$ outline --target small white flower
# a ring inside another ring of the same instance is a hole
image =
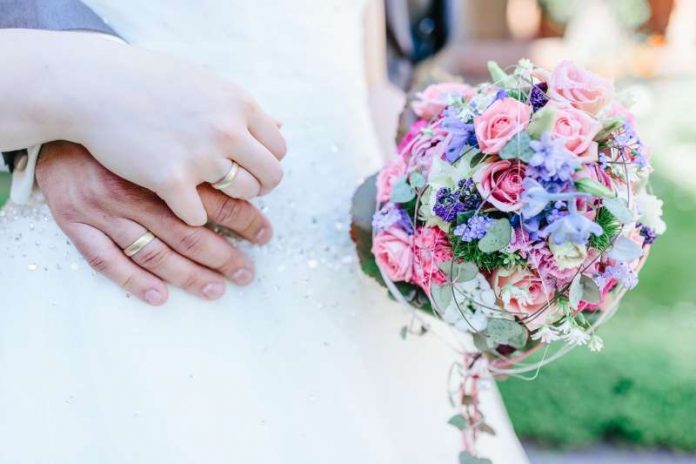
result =
[[[602,338],[595,334],[593,334],[590,339],[588,343],[588,347],[591,351],[596,352],[600,351],[603,349],[604,343]]]
[[[570,331],[566,336],[566,341],[571,344],[576,346],[585,345],[591,338],[589,334],[577,326],[570,330]]]
[[[553,327],[547,325],[543,325],[537,332],[533,334],[531,338],[534,340],[539,340],[543,344],[547,344],[551,343],[560,339],[560,337]]]
[[[651,228],[659,235],[663,234],[666,229],[666,225],[662,217],[663,213],[662,209],[663,205],[663,201],[654,195],[645,192],[637,195],[635,199],[639,215],[639,221],[643,224]]]

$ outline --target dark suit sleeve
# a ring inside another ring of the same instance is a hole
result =
[[[119,35],[87,6],[79,0],[0,0],[0,29],[17,28],[62,31],[88,31],[117,36]],[[15,166],[15,161],[25,154],[25,149],[3,153],[2,158],[11,172]]]

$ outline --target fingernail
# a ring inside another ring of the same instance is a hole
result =
[[[232,274],[232,280],[236,283],[240,285],[245,285],[251,282],[253,278],[253,274],[250,270],[246,269],[239,269]]]
[[[263,227],[256,233],[255,237],[255,241],[258,243],[265,243],[270,240],[271,236],[271,231],[268,227]]]
[[[160,291],[154,289],[146,290],[144,297],[147,302],[152,305],[158,305],[164,303],[164,298]]]
[[[222,296],[225,290],[225,286],[221,283],[216,282],[214,283],[210,283],[204,286],[202,292],[205,297],[209,299],[216,299]]]

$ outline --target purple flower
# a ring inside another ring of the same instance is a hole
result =
[[[527,174],[547,181],[555,179],[565,180],[569,180],[574,172],[581,164],[574,154],[565,147],[565,142],[563,138],[552,140],[550,132],[545,132],[540,141],[534,141],[530,142],[530,146],[535,152],[529,160],[530,169],[527,170]]]
[[[464,153],[467,146],[474,147],[478,147],[473,124],[466,123],[459,118],[456,111],[452,108],[448,108],[445,112],[445,116],[442,123],[443,128],[451,137],[445,152],[445,155],[448,162],[453,163],[460,159]]]
[[[533,111],[536,112],[547,104],[549,100],[545,93],[548,89],[548,84],[544,81],[533,86],[529,97],[529,101],[533,107]]]
[[[476,215],[469,218],[467,222],[459,225],[454,230],[454,234],[460,237],[462,241],[469,242],[483,238],[483,237],[493,221],[492,219],[486,216]]]
[[[457,218],[458,214],[476,209],[482,201],[482,199],[475,187],[473,180],[469,178],[460,180],[457,189],[453,191],[448,188],[441,188],[436,195],[436,201],[432,211],[440,218],[447,222],[454,222]]]
[[[617,279],[625,288],[630,289],[634,288],[638,282],[638,278],[635,272],[625,263],[620,262],[615,265],[608,266],[602,274],[597,278],[598,284],[603,287],[612,279]]]
[[[406,211],[397,207],[392,203],[388,203],[374,214],[372,224],[374,230],[379,231],[398,225],[402,229],[409,234],[414,234],[414,229],[413,224],[411,219],[408,215]]]
[[[647,245],[653,244],[657,237],[657,235],[653,229],[647,226],[642,224],[637,224],[640,228],[640,233],[644,238],[644,244]]]
[[[583,215],[577,212],[569,212],[568,214],[549,224],[542,232],[546,235],[550,235],[551,240],[557,245],[570,241],[577,244],[586,244],[589,239],[590,234],[598,236],[603,233],[603,229],[597,224]]]

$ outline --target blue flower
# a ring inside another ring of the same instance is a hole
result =
[[[534,113],[535,112],[542,108],[548,103],[549,99],[546,95],[546,91],[548,90],[548,86],[546,82],[542,82],[534,85],[531,89],[529,100],[532,105]]]
[[[458,116],[457,111],[452,108],[448,108],[445,112],[445,116],[442,123],[442,127],[452,136],[446,150],[445,155],[448,162],[453,163],[460,159],[464,153],[467,147],[478,147],[478,143],[475,135],[474,124],[466,123]]]
[[[532,168],[527,171],[528,175],[531,175],[547,181],[555,179],[565,180],[569,180],[576,169],[580,166],[580,162],[573,153],[566,148],[563,138],[552,140],[549,132],[545,132],[540,141],[534,141],[530,142],[530,146],[535,152],[530,159],[528,164]]]
[[[486,216],[476,215],[469,218],[467,222],[459,225],[454,230],[454,234],[460,237],[465,242],[469,242],[483,238],[483,237],[494,220]]]
[[[556,220],[548,225],[543,231],[544,235],[549,235],[554,244],[559,245],[569,241],[578,244],[586,244],[591,234],[598,236],[603,233],[603,229],[597,224],[583,215],[577,212],[569,212],[568,214]]]
[[[522,205],[521,213],[524,218],[530,218],[539,215],[544,210],[546,206],[553,198],[539,182],[530,177],[526,177],[523,181],[523,188],[524,190],[521,196]]]
[[[414,234],[414,229],[413,224],[411,219],[408,215],[406,211],[397,207],[392,203],[388,203],[374,214],[372,224],[374,230],[380,231],[396,225],[409,234]]]
[[[482,200],[476,189],[472,179],[468,178],[459,181],[457,189],[453,191],[449,188],[443,187],[436,193],[435,204],[433,207],[433,213],[448,223],[456,220],[459,213],[475,210],[481,204]]]

